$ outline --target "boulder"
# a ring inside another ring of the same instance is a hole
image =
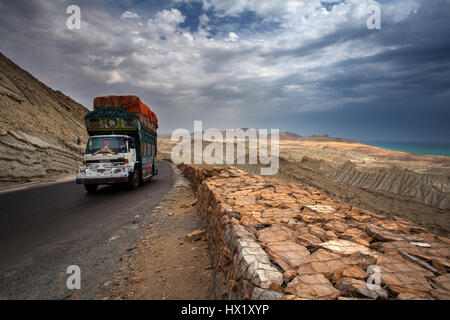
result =
[[[367,234],[377,240],[382,241],[402,241],[403,237],[399,235],[393,233],[387,230],[372,224],[367,224],[366,226],[366,230]]]
[[[336,270],[333,274],[333,281],[336,282],[340,279],[346,277],[360,280],[364,280],[368,278],[368,274],[361,268],[358,266],[354,265],[350,267],[343,270]]]
[[[205,230],[197,230],[185,235],[186,240],[191,241],[193,242],[201,239],[205,234]]]
[[[338,239],[340,240],[333,240],[325,242],[320,244],[320,246],[326,249],[341,255],[350,255],[355,253],[359,253],[370,256],[377,257],[378,255],[376,252],[371,250],[367,247],[357,243],[351,241]]]
[[[327,278],[321,274],[316,274],[312,275],[300,275],[298,276],[288,284],[285,290],[285,293],[294,295],[299,298],[306,299],[335,300],[340,294],[340,291],[334,288],[331,283]]]

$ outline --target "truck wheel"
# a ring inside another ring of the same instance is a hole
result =
[[[90,193],[95,193],[97,189],[98,185],[96,184],[84,184],[84,186],[87,192]]]
[[[129,178],[129,186],[131,190],[133,190],[137,188],[139,184],[139,173],[137,168],[135,168],[132,175]]]

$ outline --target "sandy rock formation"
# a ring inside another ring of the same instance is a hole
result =
[[[333,181],[366,189],[381,190],[416,199],[426,204],[438,207],[442,209],[450,209],[450,157],[441,156],[419,155],[404,152],[390,151],[358,143],[351,143],[344,141],[328,140],[318,141],[305,138],[301,140],[280,140],[280,155],[289,162],[303,168],[319,173]]]
[[[83,146],[77,146],[77,137],[82,137],[84,141],[87,135],[84,125],[84,115],[89,111],[84,107],[65,95],[48,87],[0,53],[0,189],[23,183],[51,179],[64,175],[73,175],[82,158]]]

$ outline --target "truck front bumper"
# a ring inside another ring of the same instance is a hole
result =
[[[120,183],[124,183],[129,181],[128,176],[124,177],[97,177],[77,176],[76,179],[76,183],[79,184],[103,184]]]
[[[76,178],[76,184],[107,184],[129,182],[129,174],[127,166],[105,166],[102,164],[89,167],[83,167],[79,169]]]

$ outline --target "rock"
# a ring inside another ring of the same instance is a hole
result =
[[[320,274],[315,274],[313,275],[300,275],[295,278],[288,284],[285,290],[286,293],[294,295],[299,298],[306,299],[329,299],[334,300],[340,295],[340,291],[334,288],[330,282],[324,275]]]
[[[134,277],[130,279],[130,282],[133,283],[139,283],[143,281],[144,279],[141,277]]]
[[[306,257],[310,254],[306,247],[300,245],[292,241],[287,241],[283,242],[271,243],[265,245],[265,249],[273,261],[277,264],[284,270],[288,270],[294,268],[296,268],[301,265]]]
[[[450,274],[445,274],[432,279],[433,282],[439,287],[450,292]]]
[[[409,242],[421,242],[425,240],[421,237],[415,236],[405,236],[404,239]]]
[[[407,293],[401,293],[395,298],[398,300],[434,300],[429,296],[421,295],[405,292]]]
[[[389,242],[385,242],[377,243],[376,249],[381,252],[385,253],[386,254],[391,254],[398,253],[400,249],[410,254],[417,253],[419,253],[418,248],[410,244],[409,242],[405,241],[393,241]]]
[[[118,236],[114,236],[110,238],[109,237],[108,241],[114,241],[120,238]]]
[[[431,297],[435,299],[442,300],[450,300],[450,294],[448,290],[444,290],[444,289],[439,288],[437,289],[431,289],[430,292]]]
[[[292,280],[297,276],[297,271],[292,269],[288,270],[286,270],[283,274],[284,281],[285,283],[289,283]]]
[[[431,245],[427,243],[415,242],[408,242],[411,243],[413,245],[418,246],[416,247],[431,248]]]
[[[380,298],[387,299],[388,295],[384,289],[380,287],[376,289],[368,289],[366,282],[361,280],[348,277],[343,277],[336,283],[336,287],[340,290],[343,295],[349,295],[353,297],[356,296],[363,296],[368,297],[374,299]]]
[[[198,200],[194,200],[194,201],[189,203],[185,203],[181,205],[180,204],[180,208],[188,208],[196,205],[197,201]]]
[[[333,274],[337,270],[344,270],[350,266],[348,259],[344,259],[340,256],[336,254],[323,249],[319,249],[313,253],[304,260],[302,265],[296,270],[299,275],[305,275],[324,274],[327,278],[331,279]]]
[[[424,269],[415,263],[399,259],[397,256],[384,256],[379,261],[378,265],[380,269],[381,282],[385,284],[391,292],[398,294],[407,292],[422,295],[429,295],[429,293],[432,288],[427,279],[434,277],[433,273]]]
[[[436,268],[438,270],[443,273],[448,273],[450,269],[450,262],[447,257],[447,259],[446,259],[434,256],[429,258],[432,262],[432,266]]]
[[[282,288],[280,284],[278,283],[273,283],[269,286],[269,290],[273,291],[282,292]]]
[[[270,290],[260,289],[262,288],[255,287],[252,294],[250,299],[253,300],[279,300],[283,299],[284,294],[283,293]]]
[[[372,300],[368,298],[364,298],[346,297],[340,296],[336,299],[339,301],[350,301],[367,300]]]
[[[407,253],[402,250],[399,250],[399,252],[402,256],[408,260],[409,260],[432,272],[435,274],[440,274],[440,272],[432,266],[423,260]]]
[[[340,233],[344,233],[346,231],[347,227],[345,224],[337,221],[333,221],[325,224],[324,228],[325,230],[329,230]]]
[[[403,237],[402,237],[382,228],[379,227],[372,224],[367,224],[366,226],[366,230],[369,236],[370,236],[377,240],[382,241],[399,241],[403,240]]]
[[[316,225],[308,225],[308,230],[310,234],[317,237],[317,238],[321,238],[325,235],[325,231],[320,227]]]
[[[383,288],[381,286],[370,288],[367,285],[359,287],[359,293],[364,296],[374,299],[388,299],[389,297],[389,295],[387,291]]]
[[[309,252],[305,247],[300,245],[293,241],[293,232],[288,228],[276,225],[272,226],[272,227],[263,229],[257,232],[257,237],[263,244],[267,252],[273,261],[277,264],[284,270],[294,269],[298,267],[309,254]]]
[[[370,250],[368,247],[346,240],[332,240],[327,242],[321,243],[320,246],[333,252],[343,255],[350,255],[355,253],[359,253],[375,257],[379,255],[374,251]]]
[[[303,231],[303,232],[296,233],[296,238],[297,242],[306,247],[310,250],[314,250],[319,247],[319,245],[323,242],[319,238],[313,235]]]
[[[270,227],[262,229],[259,231],[257,233],[258,240],[265,244],[268,243],[288,241],[290,241],[294,240],[294,232],[290,229],[284,226],[279,224],[275,224]]]
[[[290,219],[287,225],[292,229],[298,229],[306,226],[306,224],[302,222],[298,221],[294,219]]]
[[[362,245],[368,247],[369,245],[370,237],[363,231],[359,229],[353,228],[348,228],[340,237],[345,240],[348,240]]]
[[[338,238],[338,237],[333,231],[329,230],[330,231],[326,231],[324,235],[321,237],[325,240],[337,240]]]
[[[343,270],[336,270],[333,274],[333,281],[336,282],[340,279],[345,277],[352,278],[360,280],[364,280],[367,279],[368,275],[363,269],[355,265]]]
[[[185,235],[186,240],[194,242],[195,241],[200,240],[205,233],[205,230],[197,230]]]

